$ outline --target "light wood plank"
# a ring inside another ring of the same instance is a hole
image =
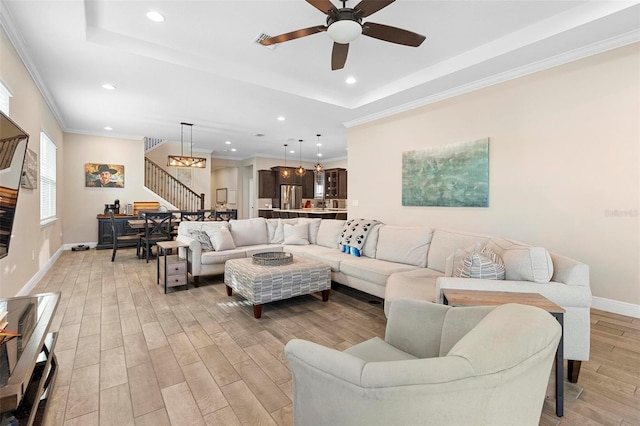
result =
[[[128,384],[124,383],[101,391],[100,400],[100,426],[111,426],[132,425],[134,420],[132,407]]]
[[[134,416],[137,418],[146,414],[156,412],[164,408],[164,404],[160,389],[151,361],[128,368],[129,384],[130,391]],[[159,413],[155,415],[161,416]]]
[[[279,409],[292,402],[280,389],[252,360],[234,364],[234,367],[238,372],[242,379],[251,390],[264,408],[270,413]]]
[[[184,377],[181,369],[175,358],[173,352],[169,346],[165,346],[155,349],[149,351],[154,369],[160,388],[171,386],[184,381]]]
[[[207,426],[241,426],[242,424],[231,408],[232,407],[227,407],[205,416],[204,417]]]
[[[200,357],[208,369],[218,386],[223,386],[241,379],[236,371],[219,349],[214,344],[197,350]]]
[[[199,361],[182,367],[183,373],[195,400],[200,410],[203,415],[208,414],[225,407],[229,404],[215,382],[203,362]]]
[[[276,423],[243,381],[238,381],[220,388],[230,404],[233,410],[243,425],[276,425]]]
[[[163,407],[162,409],[135,418],[135,426],[172,426],[166,411]]]
[[[122,346],[101,352],[100,367],[100,389],[102,390],[123,384],[126,384],[128,379],[127,370],[124,352],[124,348]]]
[[[142,332],[129,335],[123,337],[126,360],[127,367],[131,367],[140,364],[146,363],[150,361],[149,352],[145,338]]]
[[[181,425],[190,426],[205,425],[204,420],[192,395],[186,382],[182,382],[172,386],[162,389],[162,393],[167,412],[172,425]]]
[[[90,413],[99,409],[99,374],[100,368],[99,364],[89,366],[76,369],[73,372],[70,383],[65,416],[65,420],[70,419]]]

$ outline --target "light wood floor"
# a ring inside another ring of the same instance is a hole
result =
[[[110,262],[111,251],[64,252],[31,293],[60,291],[62,296],[51,330],[60,332],[55,350],[60,367],[45,421],[46,425],[292,425],[291,374],[282,349],[291,338],[302,338],[341,350],[373,337],[384,335],[385,320],[381,305],[368,303],[376,298],[342,287],[332,291],[329,302],[323,303],[318,295],[310,295],[265,305],[261,320],[254,320],[251,307],[239,296],[227,297],[220,276],[202,279],[200,287],[165,294],[156,283],[156,263],[137,260],[132,250],[120,250],[114,263]],[[640,425],[640,320],[593,310],[592,315],[592,340],[591,361],[583,364],[579,382],[583,392],[568,392],[564,418],[554,416],[554,401],[546,401],[540,425],[575,424]]]

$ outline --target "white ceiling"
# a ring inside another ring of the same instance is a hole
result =
[[[66,132],[132,138],[151,137],[180,141],[180,121],[193,122],[193,151],[208,151],[217,157],[241,159],[257,156],[282,157],[284,142],[298,150],[298,140],[303,138],[303,159],[315,161],[317,132],[321,134],[324,161],[346,157],[346,128],[363,122],[640,40],[640,1],[422,1],[400,0],[363,20],[400,27],[428,37],[419,48],[401,46],[362,36],[352,43],[344,70],[330,71],[331,41],[324,32],[268,48],[253,42],[261,32],[270,36],[325,23],[325,15],[303,0],[272,1],[220,0],[183,1],[69,0],[0,0],[0,21]],[[154,23],[144,16],[153,9],[167,17],[164,23]],[[118,87],[114,92],[100,88],[107,81]],[[354,86],[344,83],[348,75],[358,79]],[[358,0],[349,0],[347,6],[354,7]]]

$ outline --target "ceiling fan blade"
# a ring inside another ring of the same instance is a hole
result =
[[[425,36],[409,31],[395,27],[369,22],[363,24],[362,34],[374,38],[389,42],[408,46],[419,47],[426,38]]]
[[[335,9],[337,8],[332,4],[330,0],[306,0],[306,1],[317,9],[326,14],[328,14],[330,10]]]
[[[260,44],[267,46],[270,45],[284,42],[303,37],[317,33],[326,31],[327,27],[323,26],[308,27],[310,28],[301,29],[291,32],[279,35],[265,39],[260,41]]]
[[[366,17],[380,10],[394,2],[396,0],[362,0],[358,5],[354,7],[354,10],[361,10],[363,13],[362,17]]]
[[[331,62],[332,70],[342,69],[345,65],[349,48],[349,44],[343,44],[334,42],[332,53],[332,57]]]

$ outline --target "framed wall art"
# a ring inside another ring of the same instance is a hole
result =
[[[488,207],[489,201],[489,138],[468,142],[435,147],[427,150],[403,152],[402,163],[402,206],[409,206],[484,207]]]
[[[85,187],[99,187],[124,188],[125,178],[124,165],[119,165],[99,163],[85,163]]]
[[[27,148],[25,155],[21,184],[22,187],[28,189],[36,189],[38,181],[38,162],[37,153]]]

